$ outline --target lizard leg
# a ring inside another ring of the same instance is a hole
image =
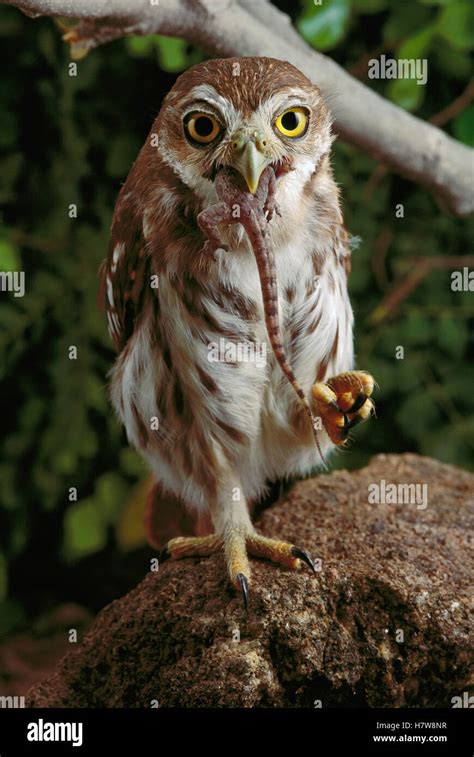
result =
[[[225,202],[220,202],[203,211],[197,217],[197,222],[206,239],[201,252],[206,255],[214,256],[214,252],[218,249],[228,250],[228,246],[223,244],[220,238],[218,230],[219,224],[236,222],[232,215],[232,208]]]

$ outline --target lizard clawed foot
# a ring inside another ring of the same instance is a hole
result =
[[[331,441],[338,446],[346,442],[350,430],[375,412],[375,405],[371,397],[375,384],[373,377],[365,371],[349,371],[330,379],[325,383],[320,382],[313,385],[312,394],[316,407],[316,411],[320,416]]]
[[[281,212],[279,206],[273,196],[272,198],[267,198],[267,199],[264,205],[263,210],[266,217],[267,222],[271,221],[275,215],[281,216]]]
[[[250,570],[248,556],[263,558],[291,569],[298,569],[303,562],[310,567],[312,571],[316,572],[315,564],[309,554],[305,551],[288,542],[273,539],[259,535],[257,532],[244,530],[236,527],[230,527],[221,535],[214,534],[201,537],[178,537],[170,540],[164,548],[159,552],[159,563],[164,562],[167,558],[180,559],[186,557],[205,557],[223,549],[228,574],[233,585],[240,592],[246,611],[249,605]]]
[[[226,252],[229,251],[228,245],[219,242],[215,243],[207,239],[201,249],[199,254],[209,259],[214,263],[217,259],[216,253],[218,249],[220,249]]]

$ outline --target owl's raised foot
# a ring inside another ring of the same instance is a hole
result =
[[[312,571],[316,572],[315,564],[309,554],[305,551],[288,542],[269,538],[260,535],[254,531],[248,532],[236,527],[227,529],[223,535],[214,534],[201,537],[178,537],[170,540],[160,553],[159,558],[160,563],[169,558],[176,559],[195,556],[200,557],[208,556],[222,549],[224,553],[228,574],[233,585],[241,593],[245,609],[248,610],[249,600],[250,570],[248,556],[263,558],[291,569],[298,569],[303,562],[310,567]]]
[[[375,384],[373,377],[365,371],[351,371],[340,374],[324,383],[320,382],[313,385],[312,394],[316,407],[316,411],[320,416],[327,433],[334,444],[341,445],[346,441],[350,430],[375,413],[375,406],[371,397]]]

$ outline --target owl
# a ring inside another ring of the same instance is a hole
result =
[[[156,484],[146,519],[153,544],[162,546],[161,557],[207,556],[222,550],[229,579],[248,606],[250,578],[249,557],[260,557],[292,569],[315,566],[310,555],[298,545],[261,536],[252,523],[252,509],[274,482],[310,475],[337,446],[344,444],[352,427],[372,414],[374,381],[367,372],[353,370],[353,316],[347,290],[352,255],[330,164],[331,120],[319,89],[290,63],[263,57],[212,59],[186,70],[170,90],[118,197],[113,219],[108,253],[101,275],[109,331],[118,354],[110,379],[111,401],[131,443],[149,464]],[[271,254],[275,286],[269,293],[247,222],[238,214],[242,206],[248,206]],[[235,185],[240,202],[225,202],[223,176]],[[262,187],[264,175],[271,178],[271,203]],[[297,394],[287,377],[291,374],[301,391]],[[279,346],[276,350],[271,330],[278,332]],[[285,375],[278,350],[290,368]],[[270,304],[275,324],[268,327]]]

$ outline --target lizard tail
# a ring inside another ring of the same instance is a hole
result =
[[[271,246],[266,244],[263,232],[254,242],[253,247],[259,274],[264,310],[265,320],[268,336],[273,353],[282,371],[287,378],[301,402],[310,421],[316,446],[323,464],[327,467],[326,461],[322,452],[317,432],[317,422],[306,396],[289,364],[283,347],[279,323],[278,304],[278,294],[275,259]]]

